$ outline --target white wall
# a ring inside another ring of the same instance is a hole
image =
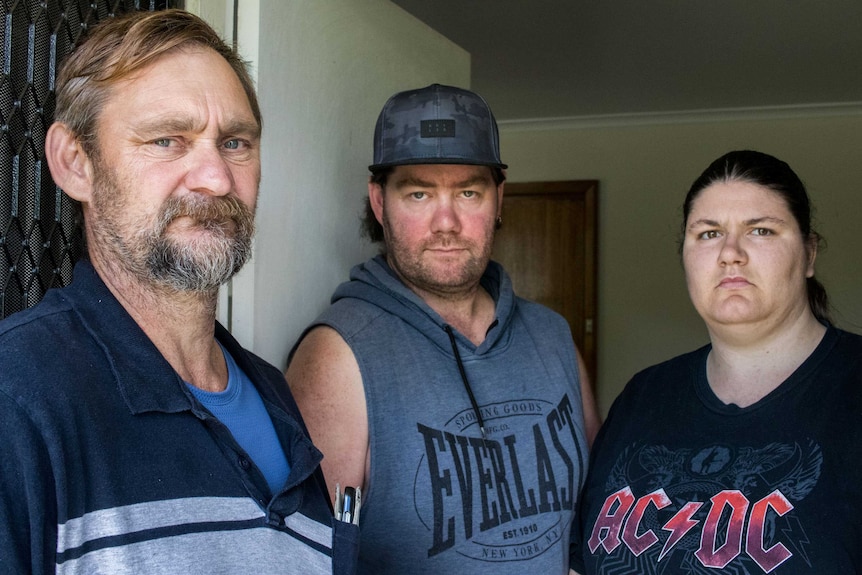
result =
[[[359,240],[359,221],[372,154],[372,138],[375,120],[386,99],[397,91],[437,82],[469,86],[470,55],[387,0],[332,0],[320,1],[240,0],[239,50],[247,60],[253,53],[264,124],[261,189],[257,216],[258,230],[253,261],[234,279],[232,330],[240,342],[279,367],[284,367],[289,349],[302,330],[327,306],[334,288],[347,278],[350,267],[376,253],[376,248]]]
[[[815,206],[817,227],[830,244],[817,260],[817,273],[839,310],[837,324],[862,333],[862,236],[856,230],[862,198],[862,115],[856,110],[842,111],[840,115],[819,115],[816,109],[793,111],[674,118],[633,118],[620,122],[502,123],[501,128],[502,159],[510,165],[509,181],[599,179],[598,392],[600,406],[604,412],[634,372],[707,342],[706,332],[689,302],[676,249],[682,202],[691,183],[712,160],[733,149],[750,148],[770,153],[788,162],[807,186]]]

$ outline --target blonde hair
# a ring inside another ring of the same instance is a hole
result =
[[[183,10],[164,10],[152,12],[133,12],[124,16],[106,20],[93,28],[82,42],[63,63],[57,78],[55,120],[63,123],[78,137],[88,154],[95,152],[96,123],[113,86],[170,52],[189,46],[200,46],[212,49],[224,58],[235,72],[246,94],[253,114],[259,126],[263,125],[254,85],[246,64],[232,48],[201,18]]]

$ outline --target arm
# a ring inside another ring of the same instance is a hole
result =
[[[365,492],[369,449],[367,411],[363,385],[358,365],[350,348],[336,331],[328,327],[321,326],[313,329],[305,337],[294,354],[286,373],[288,383],[310,433],[312,441],[325,454],[321,466],[326,480],[330,498],[334,498],[335,487],[338,482],[342,489],[346,486],[361,487]]]
[[[577,354],[582,403],[585,423],[585,428],[588,444],[591,447],[602,423],[595,400],[591,381],[584,362],[578,350]]]

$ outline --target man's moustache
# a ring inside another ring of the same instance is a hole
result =
[[[186,217],[208,228],[215,229],[221,228],[229,222],[233,222],[239,227],[248,227],[253,229],[254,214],[236,198],[231,196],[215,198],[190,200],[186,198],[173,198],[168,201],[163,208],[159,219],[160,227],[163,231],[175,220]]]

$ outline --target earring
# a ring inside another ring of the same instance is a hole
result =
[[[497,216],[496,221],[495,219],[497,227],[502,225],[502,216]]]

